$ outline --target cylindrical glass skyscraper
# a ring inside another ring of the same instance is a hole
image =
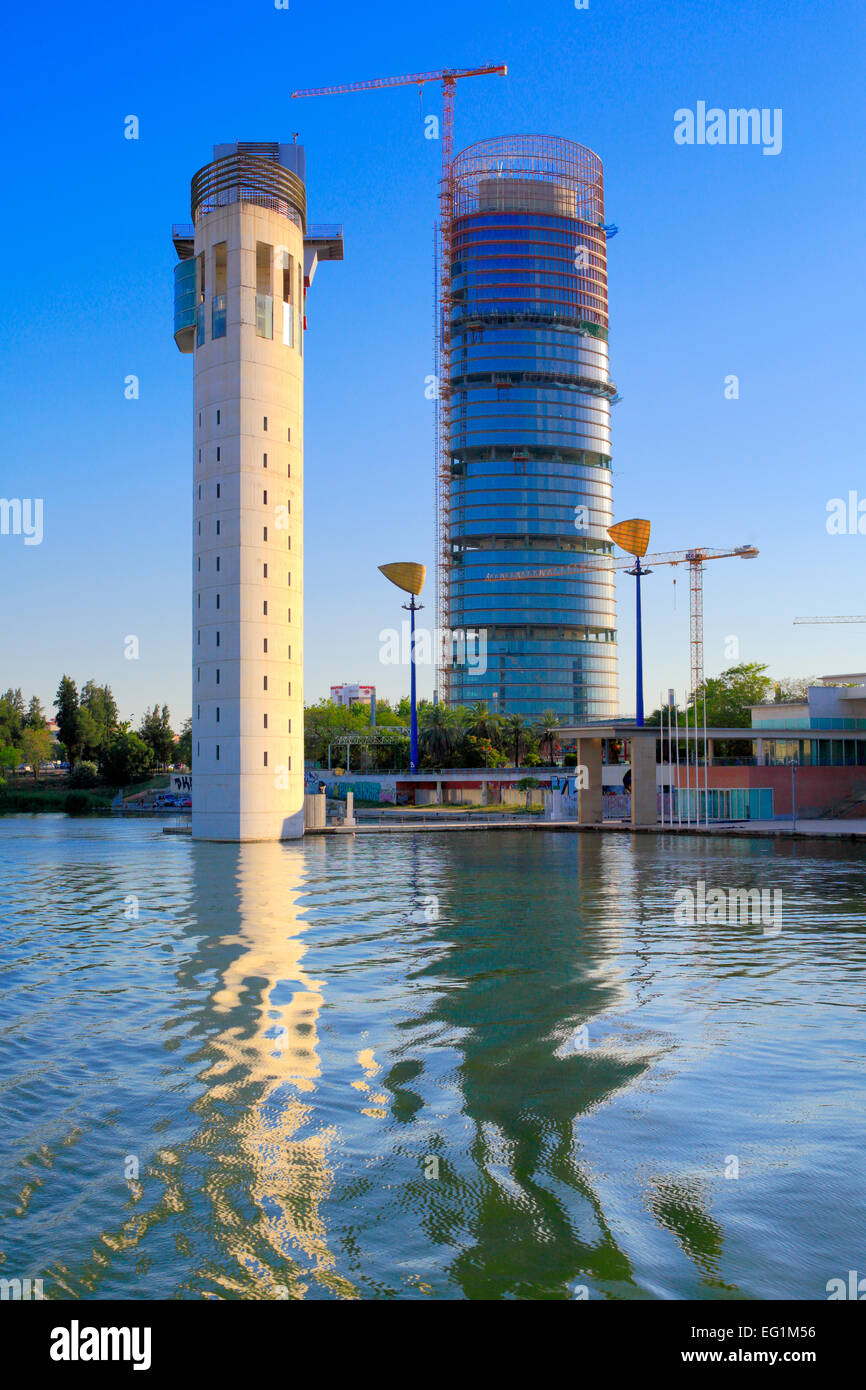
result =
[[[483,141],[458,154],[452,166],[450,373],[450,489],[447,524],[450,547],[448,622],[452,633],[481,631],[487,661],[452,665],[447,684],[451,705],[487,700],[497,712],[535,719],[548,709],[569,723],[612,717],[617,709],[614,585],[602,559],[613,551],[606,532],[612,521],[610,405],[616,391],[608,375],[608,316],[602,166],[596,154],[572,142],[554,137],[520,136]],[[600,564],[601,569],[564,577],[485,583],[486,575],[573,563]]]

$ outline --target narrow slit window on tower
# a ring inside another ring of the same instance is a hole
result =
[[[267,617],[268,611],[268,601],[264,599],[263,604],[263,615]]]
[[[266,452],[263,455],[263,467],[266,468],[268,467],[268,456]]]
[[[268,566],[267,562],[263,562],[263,578],[266,579],[268,578]]]
[[[221,524],[219,518],[216,521],[216,535],[220,535]]]
[[[218,555],[216,558],[216,570],[220,572],[220,558]]]
[[[263,690],[267,692],[268,686],[268,678],[266,674],[263,678]]]
[[[288,682],[287,687],[287,691],[288,697],[291,697],[292,689],[291,682]]]
[[[216,631],[216,646],[219,647],[220,645],[220,631]]]
[[[268,651],[268,640],[266,636],[263,640],[263,651],[266,655]]]
[[[216,707],[216,723],[220,722],[220,707]]]
[[[287,731],[290,735],[291,733],[291,726],[292,722],[290,717],[287,722],[288,723],[288,727]]]
[[[215,674],[216,678],[215,683],[220,685],[220,669],[216,668]]]
[[[220,607],[220,595],[218,592],[216,595],[216,608],[219,609]]]
[[[264,415],[263,420],[263,431],[267,433],[268,427],[268,417]]]
[[[268,495],[267,490],[263,490],[263,505],[267,505]]]
[[[216,450],[216,458],[218,462],[221,460],[221,450],[219,446],[218,446]]]
[[[266,542],[268,539],[268,529],[266,525],[263,529],[263,540]]]
[[[215,751],[216,755],[217,762],[220,758],[220,746],[216,745]]]
[[[221,495],[221,486],[218,482],[216,485],[216,496],[218,500]]]
[[[220,409],[217,409],[216,414],[216,422],[218,426],[221,421],[221,413]]]
[[[201,486],[199,483],[198,488],[198,500],[201,500]]]
[[[268,764],[268,754],[266,750],[263,755],[263,764],[266,768]]]
[[[268,726],[268,717],[267,713],[263,713],[263,726],[266,730]]]

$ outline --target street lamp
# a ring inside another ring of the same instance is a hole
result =
[[[425,566],[412,562],[395,562],[379,566],[380,571],[394,585],[410,595],[410,602],[402,607],[410,612],[410,764],[410,771],[414,773],[418,772],[418,740],[416,686],[415,637],[415,613],[424,607],[415,601],[422,591],[426,575]]]
[[[635,518],[615,524],[608,529],[608,535],[617,545],[635,558],[635,566],[626,572],[636,578],[636,725],[640,728],[644,727],[641,595],[640,578],[652,571],[641,567],[640,561],[647,551],[650,535],[650,521],[645,519]]]

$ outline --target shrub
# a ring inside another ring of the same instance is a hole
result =
[[[98,782],[98,770],[96,762],[80,760],[76,763],[69,776],[69,786],[75,788],[94,788]]]
[[[84,815],[88,814],[91,808],[91,804],[89,799],[83,791],[73,791],[67,794],[64,804],[64,808],[67,814],[73,816]]]

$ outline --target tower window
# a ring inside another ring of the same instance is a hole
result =
[[[264,599],[263,604],[263,615],[267,617],[268,609],[268,601]]]
[[[268,467],[268,456],[266,452],[263,455],[263,467],[266,468]]]
[[[268,578],[268,566],[267,562],[263,562],[263,578],[266,579]]]
[[[263,640],[263,650],[266,655],[268,651],[268,639],[265,637]]]
[[[200,608],[201,606],[201,595],[199,592],[197,595],[197,607]]]
[[[287,429],[287,436],[288,442],[291,442],[291,429],[289,426]]]
[[[215,753],[217,762],[220,758],[220,746],[216,745]]]
[[[216,684],[220,684],[220,669],[216,667]]]
[[[288,722],[288,733],[291,734],[291,718],[289,718],[287,722]]]
[[[216,646],[220,646],[220,633],[218,630],[216,633]]]
[[[201,486],[199,483],[198,488],[198,500],[201,500]]]
[[[263,430],[266,432],[268,428],[268,417],[264,415],[263,420]]]
[[[264,490],[263,493],[263,505],[267,505],[268,496],[267,491],[268,490]]]
[[[219,535],[220,533],[220,521],[221,520],[217,519],[216,524],[216,534]]]
[[[219,426],[221,419],[221,413],[219,409],[217,409],[216,414],[216,422]],[[220,244],[224,246],[224,243]]]
[[[268,687],[268,678],[266,674],[263,678],[263,690],[267,691]]]
[[[287,476],[291,478],[291,463],[289,463],[287,467]]]
[[[266,767],[268,764],[268,754],[266,750],[263,755],[263,765]]]
[[[216,558],[216,570],[220,572],[220,558],[218,555]]]
[[[267,713],[263,713],[263,727],[266,728],[268,727],[268,717]]]
[[[288,682],[287,687],[287,693],[289,697],[291,697],[292,691],[292,689],[291,682]]]
[[[263,529],[263,537],[264,541],[268,541],[268,529],[266,525]]]
[[[287,623],[291,623],[292,620],[291,615],[291,609],[287,609]]]
[[[200,572],[201,568],[201,556],[197,557],[197,571]]]
[[[216,450],[216,459],[218,463],[221,459],[221,450],[219,445]]]
[[[216,707],[216,722],[220,722],[220,707]]]
[[[218,500],[221,495],[221,486],[218,482],[216,485],[216,496]]]
[[[220,607],[220,595],[218,592],[216,595],[216,608],[219,609]]]

